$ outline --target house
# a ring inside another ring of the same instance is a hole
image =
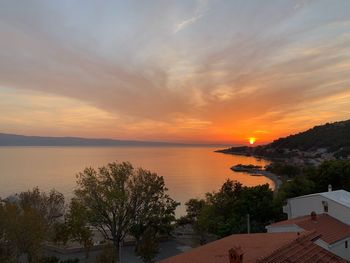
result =
[[[299,217],[296,218],[278,222],[270,225],[266,227],[268,233],[286,233],[291,232],[300,233],[304,231],[314,231],[319,235],[318,239],[314,240],[315,244],[316,244],[332,253],[341,257],[345,259],[350,260],[350,226],[332,217],[327,214],[323,214],[317,215],[316,213],[312,213],[312,215]]]
[[[284,211],[288,216],[288,220],[274,223],[266,227],[268,233],[279,233],[311,231],[315,231],[320,237],[314,242],[316,244],[332,253],[350,261],[350,193],[344,190],[332,191],[330,186],[328,192],[318,193],[296,197],[287,200],[287,203],[284,207]]]
[[[331,216],[348,225],[350,225],[350,193],[344,190],[331,191],[331,185],[328,192],[318,193],[291,198],[287,200],[287,204],[283,207],[283,211],[288,215],[288,219],[309,215],[314,211],[317,214],[321,214],[325,213]]]
[[[161,263],[250,263],[254,262],[259,263],[278,263],[287,262],[291,263],[302,262],[317,262],[321,263],[326,262],[348,262],[314,243],[320,236],[314,231],[313,232],[293,233],[268,233],[246,234],[240,234],[232,235],[186,252],[166,259],[158,262]]]

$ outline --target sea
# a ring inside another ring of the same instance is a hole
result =
[[[222,184],[228,179],[239,181],[246,186],[254,186],[268,183],[273,190],[275,186],[274,182],[268,178],[263,176],[250,175],[246,173],[232,171],[230,167],[239,164],[268,165],[269,161],[248,156],[229,155],[215,152],[218,147],[192,147],[176,146],[170,147],[166,146],[160,147],[129,147],[123,146],[121,147],[0,147],[0,197],[5,198],[10,195],[38,186],[41,190],[48,191],[53,188],[63,193],[67,201],[73,197],[73,192],[76,185],[76,175],[86,167],[97,168],[114,161],[130,161],[134,167],[142,167],[163,176],[169,193],[172,198],[181,203],[176,212],[177,217],[185,214],[185,202],[192,198],[203,198],[205,193],[219,190]]]

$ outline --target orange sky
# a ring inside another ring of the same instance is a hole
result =
[[[137,1],[104,1],[104,5],[97,1],[64,1],[28,2],[7,1],[0,3],[0,132],[34,135],[91,137],[184,142],[248,143],[248,137],[256,137],[256,143],[264,143],[286,135],[304,130],[318,124],[348,119],[350,114],[350,1],[339,1],[337,5],[329,1],[221,1],[200,0],[188,1],[152,1],[145,3]]]

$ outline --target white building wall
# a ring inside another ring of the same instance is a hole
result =
[[[290,199],[287,202],[287,206],[285,209],[288,214],[288,219],[294,218],[307,215],[310,215],[313,210],[318,214],[325,213],[324,208],[322,201],[326,201],[328,204],[328,214],[333,217],[346,224],[350,225],[350,208],[344,205],[327,198],[320,195],[314,195],[310,196],[306,196]]]
[[[305,230],[296,225],[288,225],[286,226],[267,226],[266,228],[268,233],[275,233],[292,232],[302,232]]]
[[[329,200],[328,203],[329,208],[328,214],[333,217],[344,223],[348,225],[350,225],[350,208],[334,201],[333,200]]]
[[[329,246],[329,251],[349,261],[350,261],[350,238],[347,238]],[[347,249],[345,244],[346,243],[347,240]]]
[[[315,195],[311,196],[307,196],[290,199],[287,201],[288,203],[289,208],[288,219],[294,218],[307,215],[310,215],[312,211],[314,211],[318,214],[320,214],[324,212],[322,202],[323,199],[318,195]]]

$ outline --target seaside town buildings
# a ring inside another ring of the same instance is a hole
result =
[[[266,226],[267,233],[251,234],[239,234],[230,236],[167,259],[160,261],[160,263],[194,263],[198,262],[221,263],[272,262],[276,263],[283,262],[350,262],[350,193],[344,190],[332,191],[330,186],[328,192],[312,194],[288,199],[284,208],[284,212],[288,215],[288,219],[284,221],[274,223]]]

